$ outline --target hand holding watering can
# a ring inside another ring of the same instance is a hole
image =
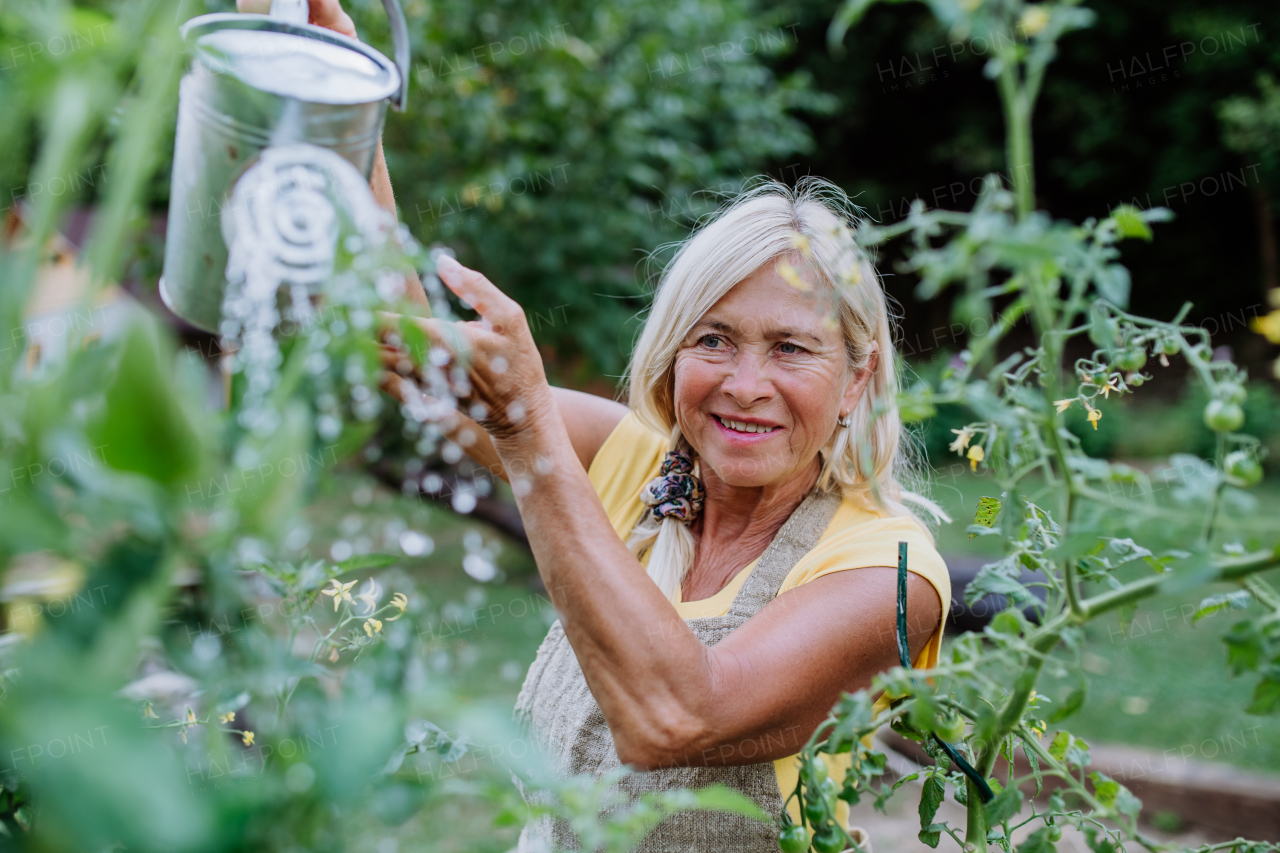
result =
[[[242,10],[265,10],[267,14],[209,14],[189,20],[181,29],[194,58],[181,84],[164,269],[160,295],[173,312],[192,324],[213,332],[219,329],[228,272],[229,218],[224,215],[236,185],[269,154],[289,175],[300,174],[292,164],[331,178],[348,164],[372,183],[375,198],[384,209],[395,210],[380,143],[386,105],[404,109],[409,62],[407,29],[398,1],[385,0],[396,54],[394,62],[355,38],[354,25],[337,0],[275,0],[269,3],[240,0]],[[292,232],[312,223],[298,222],[297,227],[287,218],[280,220],[283,251],[288,255]],[[331,229],[308,229],[306,236],[330,234]]]
[[[298,22],[309,23],[332,30],[352,38],[357,38],[353,21],[342,8],[338,0],[292,0],[286,4],[271,0],[237,0],[237,10],[242,13],[271,14]],[[290,7],[288,11],[281,7]]]

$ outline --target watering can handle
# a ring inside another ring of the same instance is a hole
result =
[[[406,107],[410,65],[409,40],[406,20],[398,0],[382,0],[389,20],[393,42],[395,63],[400,76],[400,88],[391,98],[392,106],[398,111],[403,111]],[[309,16],[309,0],[271,0],[270,15],[290,23],[307,24]]]

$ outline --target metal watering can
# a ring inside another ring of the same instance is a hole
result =
[[[182,35],[194,54],[190,69],[181,82],[161,297],[172,312],[193,325],[211,332],[218,331],[226,281],[228,251],[222,214],[240,177],[260,161],[266,148],[315,146],[334,152],[363,175],[367,187],[388,102],[403,111],[408,85],[409,56],[407,27],[398,0],[383,0],[391,25],[396,58],[394,63],[371,47],[327,29],[308,24],[307,0],[273,0],[270,14],[211,14],[193,18],[182,27]]]

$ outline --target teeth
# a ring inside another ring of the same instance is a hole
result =
[[[750,433],[764,433],[772,431],[773,428],[763,425],[752,424],[719,418],[716,418],[724,425],[735,431]]]

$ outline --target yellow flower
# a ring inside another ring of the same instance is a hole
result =
[[[235,712],[228,712],[224,714],[219,716],[219,722],[223,724],[229,723],[234,720],[235,716]]]
[[[197,720],[192,710],[188,707],[186,710],[186,722],[193,723]]]
[[[808,238],[802,234],[798,233],[794,233],[791,238],[793,246],[798,250],[806,257],[812,257],[810,242]]]
[[[953,429],[950,431],[958,436],[949,446],[950,450],[957,453],[962,453],[969,445],[974,433],[968,426],[959,430]]]
[[[398,608],[400,612],[396,615],[388,618],[387,621],[394,621],[402,616],[407,609],[408,600],[406,595],[398,592],[393,594],[392,599],[388,605]]]
[[[971,462],[971,469],[976,472],[977,464],[985,459],[985,453],[981,445],[974,445],[968,449],[967,457]]]
[[[1112,391],[1119,393],[1119,388],[1114,384],[1114,380],[1108,379],[1105,385],[1101,389],[1105,399],[1109,399],[1109,393]]]
[[[335,662],[339,660],[339,652],[337,646],[332,647],[329,659],[331,662]]]
[[[777,269],[779,275],[793,287],[802,292],[807,292],[812,289],[810,284],[802,278],[792,266],[784,260],[778,264]]]
[[[187,737],[185,727],[180,730],[182,741],[185,745],[187,742]]]
[[[149,701],[144,703],[144,717],[154,719],[158,718],[158,716],[154,711],[150,702]]]
[[[1095,430],[1097,430],[1097,422],[1101,419],[1102,415],[1100,410],[1089,407],[1087,418]]]
[[[247,746],[252,746],[254,742],[255,733],[251,731],[245,731],[242,735],[242,743]]]
[[[367,608],[367,613],[372,613],[377,609],[377,605],[383,591],[376,582],[371,578],[367,582],[361,593],[356,596],[356,599],[363,603]]]
[[[1049,13],[1041,6],[1028,6],[1020,16],[1019,27],[1029,36],[1035,35],[1044,30],[1050,19]]]
[[[335,578],[330,580],[331,588],[322,590],[322,594],[333,596],[335,613],[339,608],[341,601],[354,602],[349,590],[355,586],[357,581],[352,581],[345,584],[341,583],[338,579]]]
[[[1075,401],[1074,397],[1069,399],[1063,399],[1055,401],[1056,410],[1059,414],[1064,411],[1072,405]]]
[[[1266,337],[1268,341],[1274,344],[1280,344],[1280,310],[1275,310],[1262,317],[1256,317],[1251,320],[1251,328],[1257,333]]]
[[[367,635],[371,637],[376,633],[380,632],[382,628],[382,621],[375,619],[368,619],[363,626]]]

